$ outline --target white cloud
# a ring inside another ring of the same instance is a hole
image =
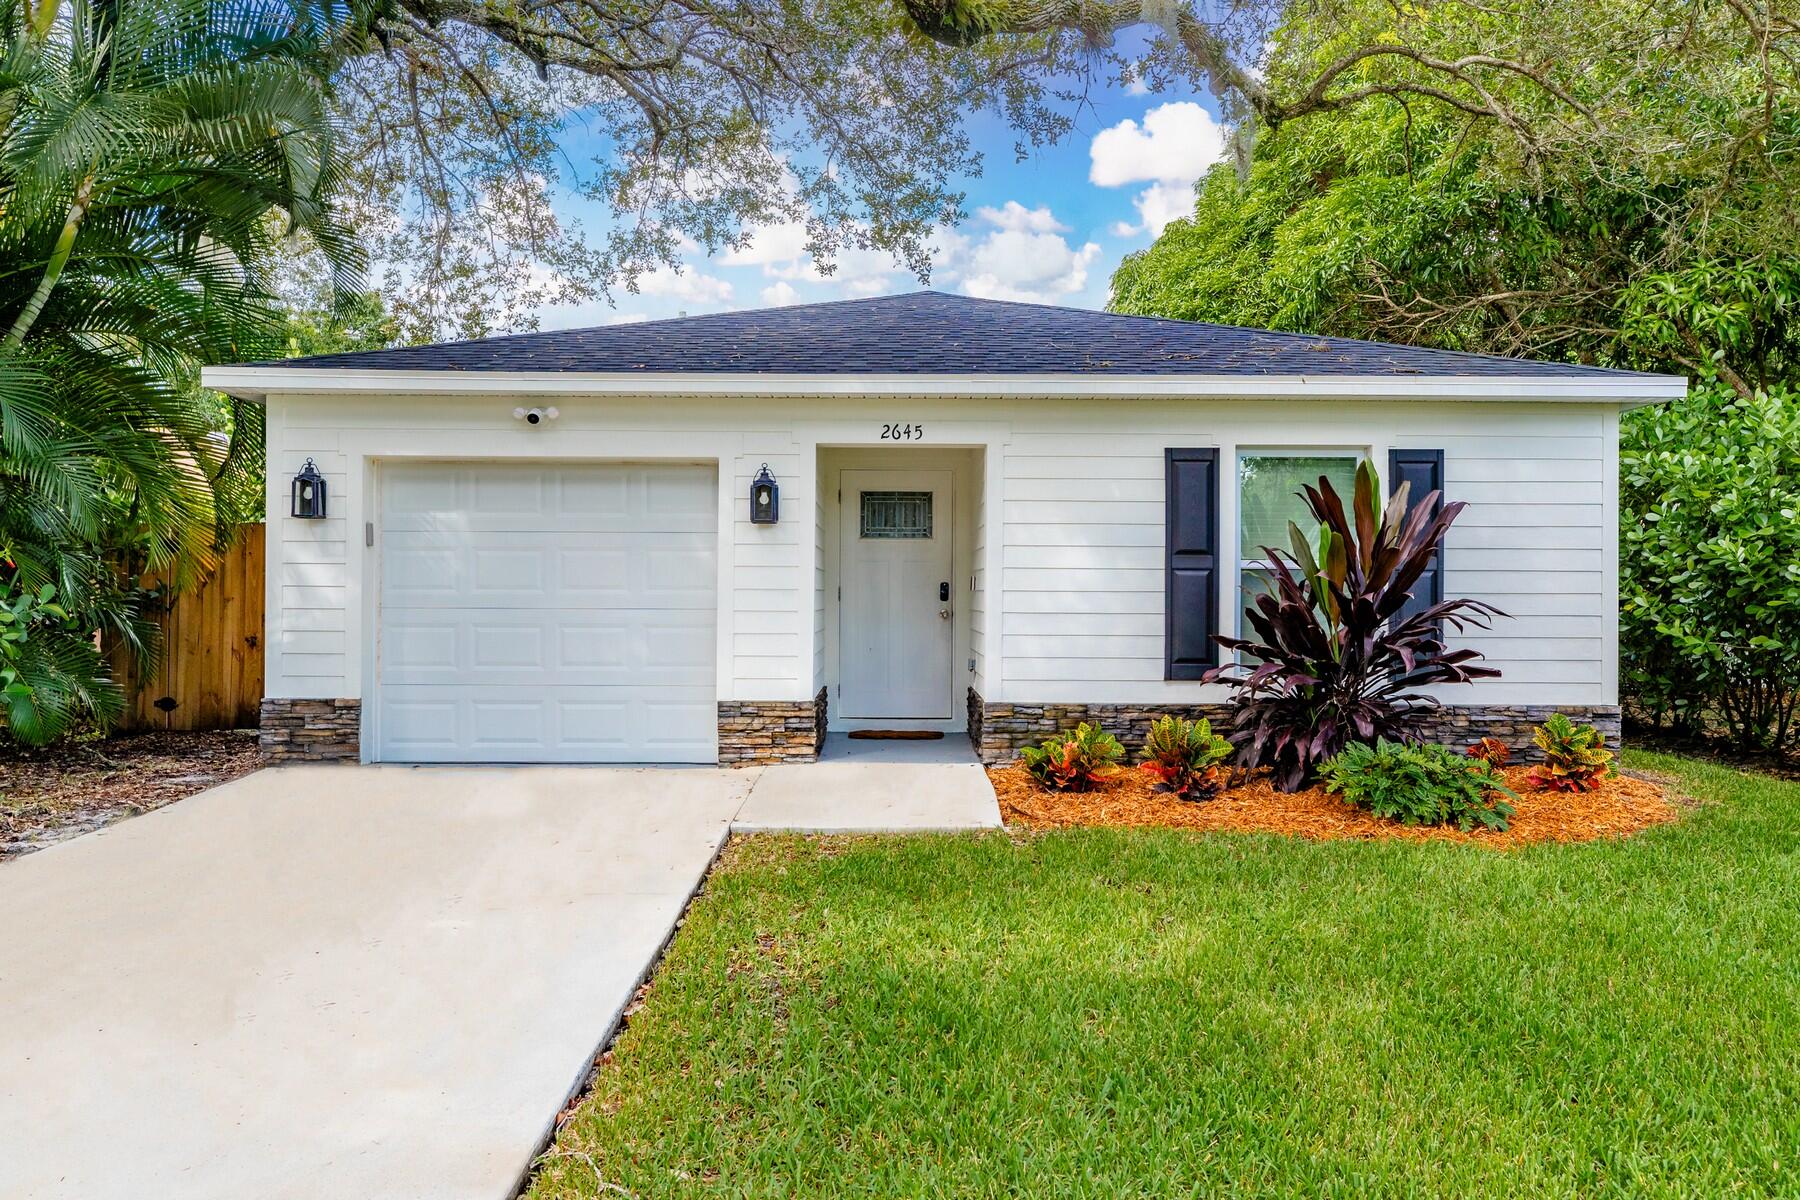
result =
[[[1047,206],[1041,206],[1035,209],[1028,209],[1015,200],[1009,200],[1000,208],[984,206],[977,209],[976,217],[1003,230],[1036,233],[1067,233],[1069,228],[1057,220]]]
[[[1090,146],[1090,181],[1102,187],[1115,187],[1142,181],[1191,182],[1224,156],[1224,133],[1211,115],[1196,102],[1182,101],[1162,104],[1146,112],[1141,126],[1129,118],[1096,134]]]
[[[1100,256],[1100,247],[1090,241],[1076,248],[1063,236],[1068,230],[1046,206],[1030,210],[1013,200],[998,208],[986,207],[976,210],[977,221],[990,227],[975,237],[953,229],[938,229],[932,240],[935,282],[956,284],[966,294],[984,298],[1051,303],[1085,290],[1090,270]]]
[[[746,245],[726,252],[717,259],[724,266],[764,266],[796,260],[805,254],[807,235],[805,223],[796,221],[772,225],[753,225],[746,228],[745,232],[749,239]]]
[[[764,265],[765,274],[778,280],[800,282],[833,288],[849,296],[868,296],[890,291],[897,269],[891,256],[885,251],[844,246],[838,249],[831,259],[831,270],[828,274],[810,255],[803,255],[786,262]]]
[[[1117,222],[1110,231],[1116,236],[1159,235],[1171,220],[1190,214],[1193,204],[1193,184],[1225,154],[1225,134],[1213,117],[1197,103],[1185,101],[1162,104],[1146,113],[1141,124],[1129,118],[1096,134],[1090,146],[1090,181],[1103,187],[1118,187],[1133,183],[1148,183],[1132,201],[1140,219],[1137,223]]]
[[[800,294],[792,285],[785,281],[779,281],[774,284],[761,290],[760,299],[766,306],[777,307],[795,304],[801,299]]]
[[[1124,89],[1126,95],[1136,97],[1144,96],[1150,93],[1149,86],[1141,76],[1135,74],[1127,82]]]
[[[760,267],[764,277],[783,282],[823,286],[851,296],[875,295],[890,290],[897,269],[891,255],[884,251],[846,246],[839,247],[832,257],[829,274],[806,250],[807,232],[803,221],[752,227],[748,245],[725,253],[716,260],[723,266]],[[773,287],[764,290],[763,297],[773,303],[791,303],[800,297],[790,286],[785,292]],[[770,300],[771,296],[787,296],[784,300]]]
[[[1140,225],[1126,228],[1130,234],[1147,229],[1152,236],[1159,236],[1171,221],[1192,215],[1194,211],[1195,193],[1191,182],[1178,183],[1156,183],[1142,190],[1132,201],[1140,216]]]
[[[640,276],[636,283],[640,294],[653,297],[664,297],[701,305],[725,304],[733,298],[733,286],[729,281],[709,275],[690,266],[679,268],[662,266]]]

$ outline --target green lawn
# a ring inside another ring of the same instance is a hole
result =
[[[1376,1196],[1800,1195],[1800,785],[1664,757],[1632,755],[1632,765],[1669,772],[1706,806],[1624,843],[1539,847],[1505,854],[1442,844],[1309,844],[1270,837],[1081,831],[1017,838],[753,839],[734,848],[697,903],[595,1091],[561,1135],[530,1197],[618,1195],[615,1184],[638,1196],[1090,1197],[1235,1195]]]

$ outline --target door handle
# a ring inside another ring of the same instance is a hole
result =
[[[953,613],[952,609],[946,606],[939,609],[939,615],[941,619],[948,620],[952,617]]]

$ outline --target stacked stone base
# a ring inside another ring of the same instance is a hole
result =
[[[1020,749],[1085,721],[1095,723],[1117,736],[1131,753],[1137,751],[1153,722],[1164,715],[1209,719],[1216,731],[1229,735],[1231,707],[1227,704],[1150,705],[1054,703],[1048,704],[989,703],[972,688],[968,692],[968,731],[979,760],[992,766],[1012,760]],[[1536,759],[1532,731],[1554,712],[1562,712],[1576,722],[1596,725],[1616,747],[1620,736],[1620,709],[1612,706],[1484,705],[1445,707],[1435,711],[1428,719],[1426,740],[1461,747],[1483,737],[1495,737],[1514,751],[1516,761],[1528,762]]]
[[[1621,709],[1617,706],[1487,705],[1483,706],[1445,706],[1428,717],[1426,740],[1456,746],[1466,746],[1483,737],[1494,737],[1513,750],[1515,762],[1531,762],[1540,759],[1533,742],[1533,731],[1554,713],[1561,712],[1578,724],[1591,724],[1603,733],[1609,746],[1618,747],[1621,739]]]
[[[1052,734],[1070,729],[1083,722],[1094,723],[1116,735],[1132,753],[1141,745],[1152,723],[1167,714],[1191,719],[1206,718],[1222,731],[1228,722],[1231,706],[1220,704],[1170,705],[1082,704],[1078,703],[1023,704],[986,702],[973,688],[969,691],[968,730],[978,758],[991,766],[1013,760],[1020,748],[1038,743]]]
[[[263,757],[272,764],[308,762],[355,762],[360,760],[361,701],[357,699],[311,699],[265,698],[261,701],[259,743]]]
[[[745,766],[817,761],[827,725],[828,697],[824,688],[811,701],[735,701],[718,703],[718,741],[720,765]]]

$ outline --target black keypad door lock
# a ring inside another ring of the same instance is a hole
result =
[[[940,602],[947,602],[950,598],[950,584],[948,581],[940,582],[939,589],[939,598]]]

